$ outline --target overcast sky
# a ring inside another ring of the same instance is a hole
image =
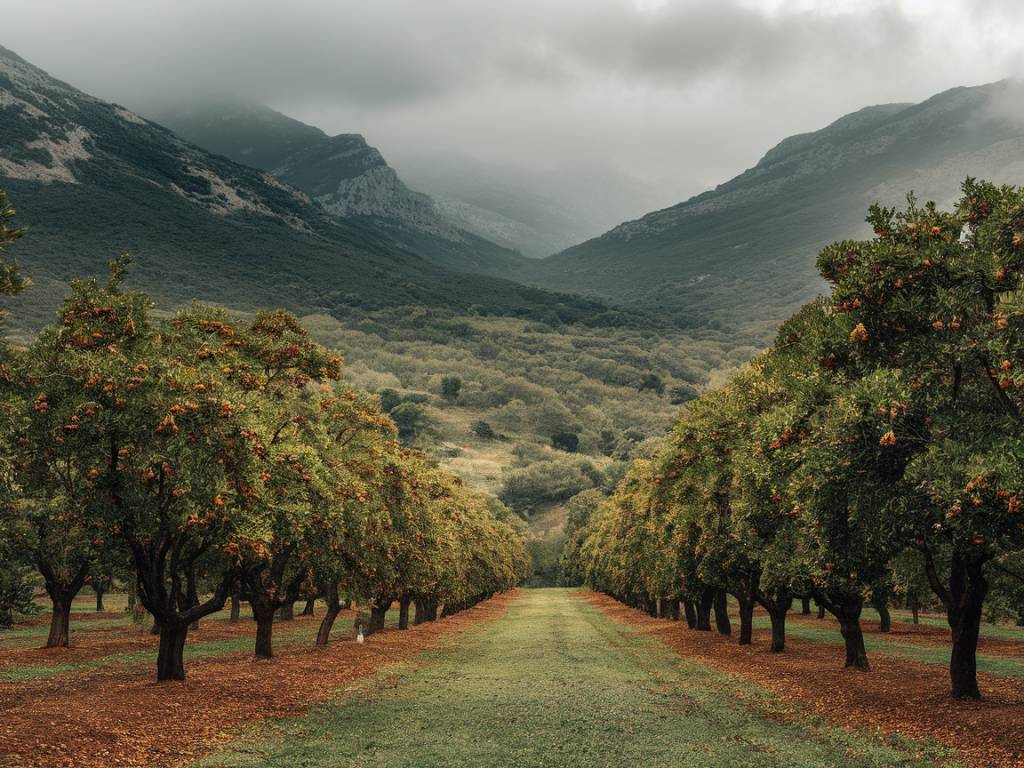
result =
[[[787,135],[819,128],[841,115],[875,102],[917,101],[949,87],[993,81],[1024,70],[1024,3],[1019,0],[765,0],[287,0],[34,0],[6,5],[0,43],[64,80],[95,94],[145,111],[157,103],[213,90],[263,102],[331,132],[361,132],[400,168],[402,158],[426,152],[461,153],[522,168],[553,169],[565,164],[611,165],[646,180],[669,181],[678,197],[717,184],[756,162],[766,149]]]

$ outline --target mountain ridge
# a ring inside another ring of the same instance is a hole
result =
[[[460,228],[443,215],[430,196],[410,189],[377,148],[370,145],[361,133],[330,134],[266,106],[227,100],[206,102],[185,108],[165,109],[155,117],[189,142],[239,163],[255,167],[306,193],[330,215],[341,219],[372,218],[399,241],[445,267],[457,270],[502,275],[518,267],[521,257],[510,249]]]
[[[753,167],[712,189],[675,205],[623,223],[601,235],[534,264],[517,276],[525,282],[554,289],[573,283],[574,290],[609,301],[671,315],[688,327],[734,328],[765,341],[776,323],[822,290],[824,285],[814,269],[814,256],[827,242],[870,234],[863,220],[870,203],[900,204],[909,190],[945,205],[955,200],[962,179],[969,174],[1002,182],[1024,182],[1024,115],[1018,105],[1024,89],[1019,81],[1005,80],[983,85],[951,88],[916,104],[878,104],[840,117],[822,129],[788,137],[769,149]],[[757,306],[757,318],[748,308]]]
[[[28,330],[48,323],[70,279],[104,273],[108,260],[123,250],[138,255],[130,280],[168,308],[197,299],[244,309],[283,306],[302,313],[318,312],[335,316],[405,306],[539,318],[552,322],[617,323],[629,314],[594,301],[556,294],[483,275],[456,274],[423,257],[422,253],[368,216],[349,220],[332,217],[301,191],[265,173],[191,145],[162,126],[55,79],[7,49],[0,49],[0,182],[18,210],[18,223],[30,230],[13,255],[35,283],[33,289],[5,304],[16,310],[12,320]]]

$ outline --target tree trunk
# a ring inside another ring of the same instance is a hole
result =
[[[415,609],[415,614],[413,620],[413,625],[415,626],[425,622],[426,620],[426,612],[425,601],[421,599],[417,599],[414,601]]]
[[[157,665],[157,681],[180,680],[185,680],[183,653],[189,626],[183,622],[160,624],[160,638]]]
[[[705,589],[702,593],[696,607],[696,629],[700,631],[711,631],[711,613],[714,601],[715,589]]]
[[[912,622],[915,626],[919,624],[919,607],[915,604],[911,606],[912,618]],[[1024,621],[1022,621],[1020,625],[1024,626]]]
[[[253,608],[255,617],[257,624],[257,629],[255,643],[255,657],[259,659],[269,659],[273,657],[272,639],[274,618],[274,609],[258,608],[254,604]]]
[[[51,597],[52,609],[50,629],[45,648],[51,648],[62,647],[67,648],[70,644],[70,624],[71,600],[65,596]]]
[[[301,613],[302,616],[314,616],[315,604],[315,598],[308,598],[303,609]]]
[[[405,595],[400,598],[399,607],[400,608],[398,629],[404,630],[409,628],[409,620],[411,597],[407,595]]]
[[[658,618],[658,606],[659,606],[657,598],[650,596],[646,596],[644,599],[644,608],[646,613],[653,618]]]
[[[657,601],[658,606],[657,613],[659,619],[667,619],[669,611],[668,600],[662,598]]]
[[[105,611],[103,598],[105,593],[102,587],[95,587],[95,595],[96,599],[95,604],[95,612],[101,612]]]
[[[141,624],[145,621],[146,609],[138,595],[138,578],[136,575],[133,581],[130,596],[130,604],[132,616],[132,620],[134,624]]]
[[[825,618],[826,609],[823,605],[819,603],[818,608],[817,619],[821,620]]]
[[[231,599],[231,603],[229,623],[234,625],[239,623],[240,619],[240,599],[238,594],[232,594]]]
[[[739,606],[740,630],[739,645],[751,645],[752,639],[754,600],[746,595],[738,598]]]
[[[677,597],[670,600],[670,605],[669,612],[671,620],[678,622],[680,619],[680,601]]]
[[[317,646],[324,646],[328,645],[331,631],[338,615],[342,609],[339,599],[338,589],[337,584],[332,584],[326,589],[325,598],[326,611],[319,628],[316,643]]]
[[[371,614],[369,626],[369,632],[371,633],[381,631],[385,628],[386,616],[388,608],[383,606],[373,606],[371,609]]]
[[[285,601],[281,606],[278,612],[278,618],[283,621],[294,620],[294,603],[290,601]]]
[[[769,611],[769,615],[771,622],[771,642],[770,651],[773,653],[779,653],[785,651],[785,629],[786,617],[789,605],[782,605],[780,606],[775,606]]]
[[[891,631],[891,617],[887,601],[882,600],[875,604],[874,606],[880,617],[880,624],[879,626],[880,632],[886,633]]]
[[[846,656],[845,667],[865,670],[869,670],[869,664],[864,643],[864,639],[860,621],[863,604],[862,599],[848,599],[840,603],[837,617],[840,622],[841,633],[844,639]]]
[[[689,600],[684,600],[683,603],[684,614],[687,625],[689,629],[695,629],[697,624],[697,613],[693,601]]]
[[[810,615],[811,613],[810,596],[803,596],[801,599],[801,615]]]
[[[950,600],[947,606],[947,616],[952,635],[952,648],[950,662],[950,672],[953,699],[978,699],[982,697],[977,682],[977,667],[976,658],[983,604],[988,591],[988,583],[984,576],[982,563],[966,562],[954,556],[950,578],[949,591]]]
[[[723,590],[717,590],[714,599],[714,612],[716,629],[720,635],[726,636],[731,635],[731,624],[728,611],[727,593]]]

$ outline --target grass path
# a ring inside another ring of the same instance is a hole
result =
[[[940,752],[905,742],[882,742],[784,711],[760,688],[682,659],[658,643],[613,620],[585,600],[565,590],[529,590],[500,619],[473,628],[411,668],[399,670],[339,702],[318,707],[305,717],[280,722],[196,764],[203,767],[321,768],[351,766],[400,768],[553,766],[558,768],[616,766],[728,768],[783,766],[789,768],[833,766],[865,767],[935,765]]]

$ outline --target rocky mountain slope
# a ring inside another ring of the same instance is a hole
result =
[[[507,247],[503,247],[457,226],[440,211],[429,196],[409,189],[379,151],[358,134],[342,134],[334,136],[261,105],[220,102],[161,110],[154,118],[190,142],[243,164],[257,168],[306,193],[330,215],[342,219],[363,219],[373,223],[428,258],[454,270],[500,274],[517,267],[521,259]]]
[[[531,267],[522,279],[546,287],[572,289],[672,316],[691,326],[743,329],[764,339],[777,321],[824,288],[813,266],[817,251],[831,240],[870,235],[863,218],[870,203],[901,204],[910,189],[921,199],[948,204],[956,199],[960,183],[967,174],[1003,182],[1024,183],[1024,85],[1011,80],[987,85],[950,89],[919,104],[893,104],[870,107],[846,116],[821,130],[788,138],[769,151],[756,166],[707,193],[624,224]]]
[[[622,313],[607,313],[601,304],[545,292],[481,275],[455,275],[423,257],[421,252],[370,217],[340,218],[330,215],[306,193],[266,173],[196,147],[166,129],[119,106],[95,98],[53,78],[6,49],[0,48],[0,183],[18,210],[18,223],[30,229],[13,254],[36,284],[13,304],[13,322],[29,329],[48,321],[70,278],[103,273],[108,259],[125,250],[138,257],[131,279],[168,306],[197,299],[243,308],[285,306],[300,312],[319,312],[341,317],[377,309],[411,306],[568,320],[612,322]]]

